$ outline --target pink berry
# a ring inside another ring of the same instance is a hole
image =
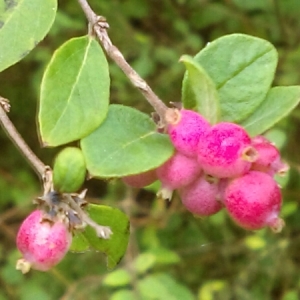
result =
[[[19,250],[24,257],[17,262],[17,269],[20,269],[24,273],[28,272],[30,268],[42,271],[46,271],[48,270],[60,262],[67,252],[72,242],[72,235],[69,231],[67,226],[62,220],[56,220],[52,222],[43,218],[43,212],[40,210],[35,210],[23,221],[17,235],[16,243]]]
[[[277,148],[268,140],[262,136],[257,136],[252,139],[252,144],[258,153],[258,157],[256,161],[252,165],[251,169],[260,171],[265,172],[273,176],[277,173],[284,174],[288,169],[288,165],[282,162],[281,159],[280,154]]]
[[[209,216],[214,214],[221,210],[222,206],[221,202],[219,200],[219,191],[218,180],[214,178],[208,178],[204,175],[202,175],[189,185],[180,189],[179,190],[179,194],[181,198],[183,205],[191,212],[196,215],[203,216]]]
[[[188,157],[184,155],[177,151],[170,159],[161,166],[157,168],[157,176],[159,180],[160,180],[162,184],[162,188],[163,192],[160,194],[165,198],[169,198],[167,195],[176,189],[180,188],[189,184],[197,178],[200,174],[202,172],[196,159],[194,158]]]
[[[236,178],[230,181],[224,192],[224,197],[225,205],[230,215],[234,221],[242,227],[249,230],[256,230],[268,226],[276,232],[280,232],[284,224],[283,220],[278,217],[280,211],[282,200],[280,189],[274,179],[269,175],[265,173],[257,171],[251,171],[248,173],[238,178]]]
[[[139,174],[131,175],[122,178],[122,180],[123,182],[128,185],[135,188],[141,188],[147,186],[151,184],[155,181],[157,180],[156,170],[149,170],[151,171],[144,172]]]
[[[204,135],[210,127],[209,123],[198,113],[194,111],[190,110],[181,109],[180,111],[177,109],[170,109],[167,111],[166,118],[168,125],[167,130],[171,140],[176,150],[187,156],[191,157],[195,157],[197,154],[197,146],[199,141]]]
[[[251,139],[245,130],[239,125],[227,122],[222,122],[213,126],[199,142],[198,147],[198,160],[200,165],[207,174],[220,178],[225,178],[236,177],[246,173],[250,168],[252,162],[257,158],[256,150],[251,145]]]

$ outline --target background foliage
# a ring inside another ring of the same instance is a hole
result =
[[[32,272],[25,276],[15,270],[15,262],[19,255],[15,249],[15,237],[19,224],[33,207],[31,203],[32,199],[40,194],[41,188],[36,176],[6,136],[4,132],[0,131],[1,156],[0,165],[0,299],[46,299],[101,299],[139,299],[274,299],[293,300],[299,299],[300,282],[299,269],[300,223],[299,197],[300,185],[298,139],[299,134],[300,112],[299,107],[287,118],[279,123],[268,134],[282,150],[283,156],[292,167],[289,175],[282,184],[284,195],[283,216],[287,225],[281,234],[275,235],[268,230],[256,232],[247,232],[234,225],[223,212],[208,219],[197,219],[183,209],[177,196],[170,204],[158,201],[155,196],[155,187],[147,190],[131,190],[119,181],[106,182],[97,180],[89,180],[85,185],[89,190],[88,195],[91,202],[120,208],[131,216],[131,241],[125,256],[116,270],[108,273],[104,255],[93,252],[82,254],[69,253],[62,263],[48,273]],[[123,0],[102,1],[91,0],[90,3],[95,10],[106,17],[110,25],[109,33],[112,40],[120,49],[129,62],[165,102],[180,101],[184,65],[177,62],[183,54],[194,55],[208,42],[228,33],[245,33],[266,39],[273,43],[279,52],[279,60],[274,85],[300,85],[300,74],[297,69],[300,62],[300,2],[296,0],[222,0],[218,1],[200,0]],[[59,11],[49,35],[22,61],[0,74],[0,94],[11,101],[12,108],[10,117],[27,142],[45,163],[52,165],[53,159],[59,149],[41,148],[37,134],[35,117],[42,74],[54,51],[66,40],[86,33],[86,20],[75,0],[65,0],[59,2]],[[151,112],[151,108],[114,63],[110,62],[112,103],[129,105],[146,112]]]

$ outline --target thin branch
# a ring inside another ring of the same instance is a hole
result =
[[[119,66],[135,87],[139,89],[142,94],[159,115],[162,123],[165,123],[165,113],[168,108],[163,102],[153,91],[150,87],[127,62],[124,57],[120,51],[117,47],[113,45],[107,33],[109,26],[105,18],[101,16],[97,16],[91,8],[86,0],[78,0],[78,1],[84,12],[89,23],[104,49],[109,57]]]
[[[39,175],[43,178],[46,167],[44,164],[32,151],[20,135],[13,124],[8,117],[6,113],[9,112],[10,107],[9,102],[8,100],[0,96],[0,121],[3,128],[9,137],[20,151],[27,159],[32,166]]]
[[[83,210],[81,208],[79,204],[77,204],[70,194],[65,194],[65,196],[68,200],[68,204],[72,210],[73,209],[78,215],[80,220],[90,226],[95,230],[98,237],[105,239],[109,239],[110,237],[113,233],[110,228],[109,226],[103,226],[98,224],[90,218],[88,214]]]
[[[97,17],[96,13],[92,10],[90,6],[86,0],[78,0],[78,1],[88,20],[90,24],[95,24],[97,21]]]

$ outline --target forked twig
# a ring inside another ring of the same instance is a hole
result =
[[[150,104],[153,107],[160,117],[160,121],[165,124],[165,113],[168,108],[163,102],[153,91],[150,87],[128,63],[118,48],[112,44],[107,32],[109,25],[104,17],[96,15],[86,0],[78,0],[79,3],[87,18],[90,27],[94,33],[98,38],[102,46],[106,52],[109,57],[119,66],[135,87],[139,89],[139,90]]]

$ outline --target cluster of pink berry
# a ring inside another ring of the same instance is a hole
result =
[[[225,207],[233,220],[242,227],[249,230],[256,230],[267,226],[277,233],[282,229],[284,222],[279,216],[282,200],[280,189],[273,176],[278,173],[284,173],[288,167],[281,160],[279,151],[272,143],[261,135],[251,139],[244,128],[239,125],[228,122],[221,122],[212,126],[199,113],[189,110],[169,109],[166,114],[167,125],[166,130],[175,148],[175,153],[169,160],[157,169],[140,174],[123,178],[124,183],[136,187],[143,187],[158,179],[162,182],[162,187],[159,193],[163,198],[171,198],[173,190],[177,190],[184,206],[192,213],[199,216],[211,216]]]

